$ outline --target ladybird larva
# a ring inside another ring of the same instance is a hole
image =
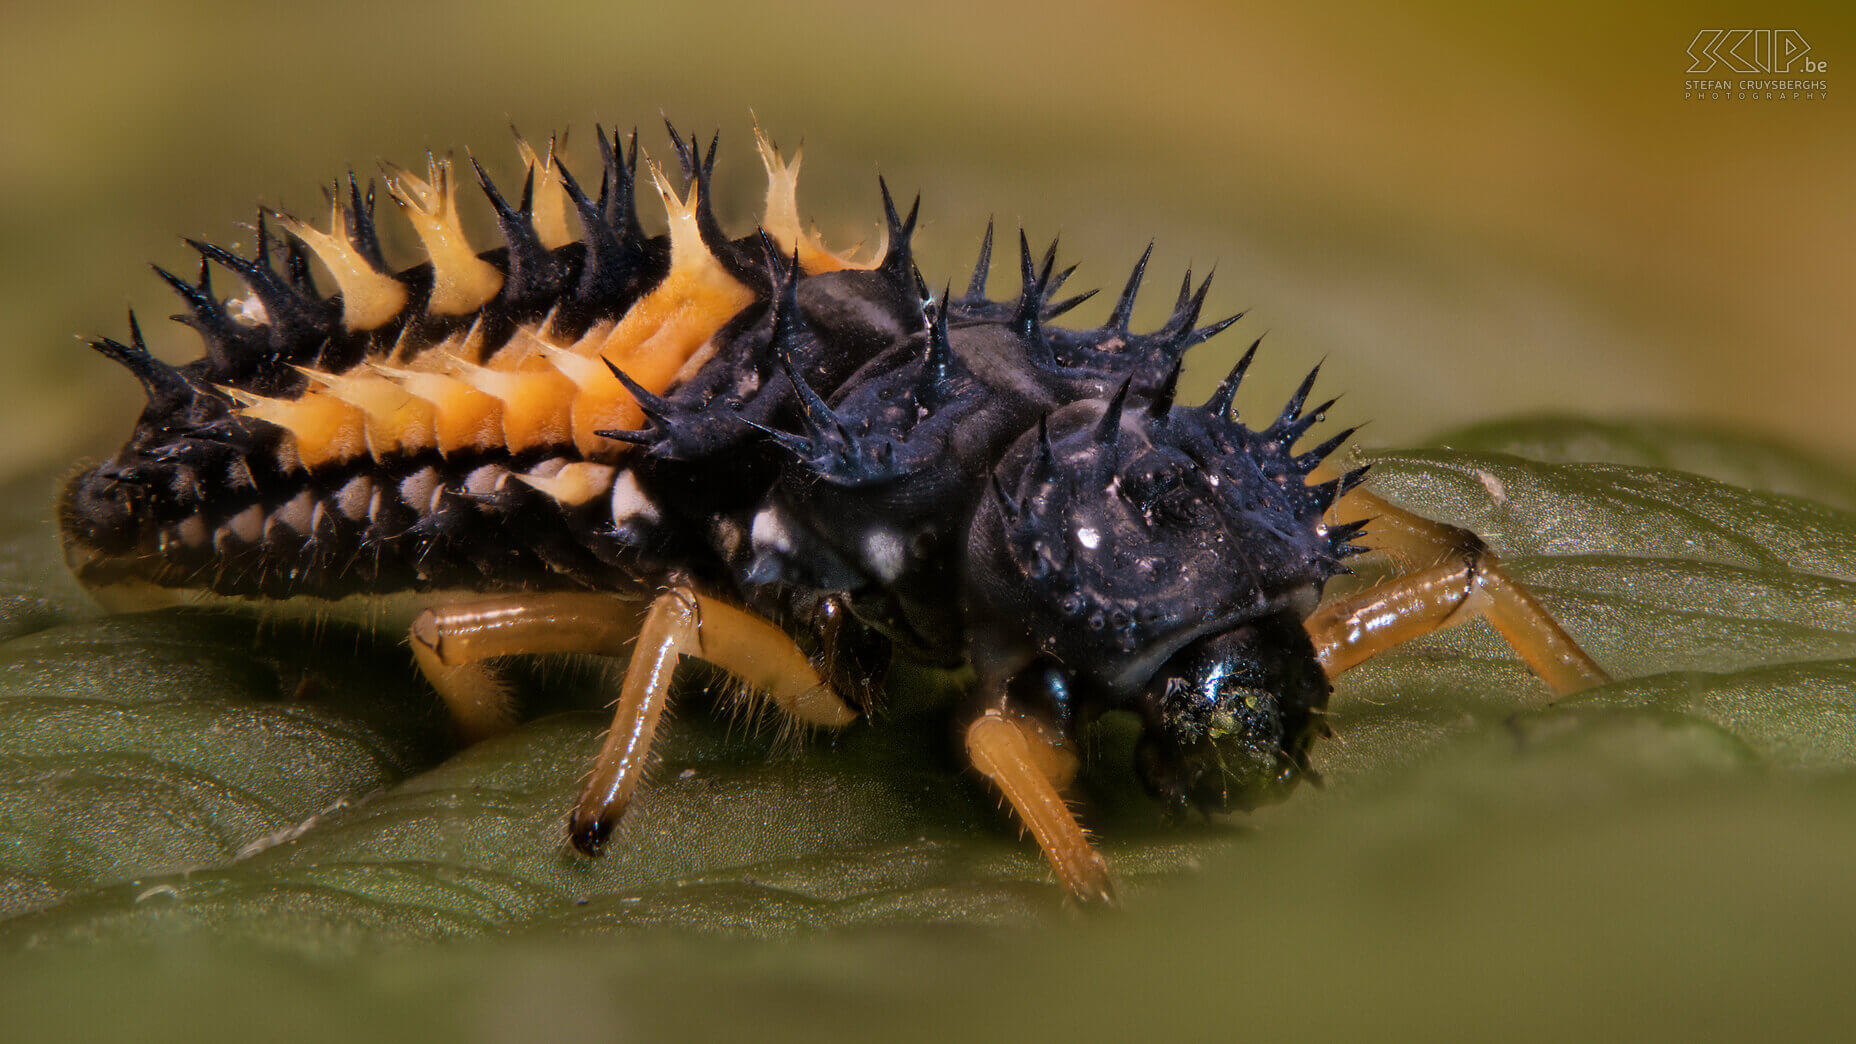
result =
[[[567,827],[574,847],[598,855],[637,789],[682,656],[712,661],[807,726],[848,728],[869,708],[891,659],[971,669],[972,687],[953,707],[971,765],[1008,799],[1073,897],[1106,902],[1112,880],[1061,794],[1078,767],[1077,733],[1106,710],[1133,711],[1143,726],[1136,762],[1146,789],[1168,806],[1230,810],[1273,798],[1305,774],[1334,674],[1402,641],[1480,614],[1559,692],[1607,677],[1470,533],[1411,516],[1359,489],[1365,469],[1329,475],[1322,464],[1352,432],[1297,450],[1329,404],[1310,406],[1313,371],[1277,415],[1252,428],[1231,411],[1256,343],[1204,405],[1175,401],[1184,355],[1240,318],[1198,325],[1209,282],[1186,283],[1162,327],[1137,334],[1129,322],[1148,259],[1143,255],[1101,327],[1071,330],[1053,322],[1091,295],[1061,298],[1054,244],[1039,260],[1020,231],[1016,297],[987,298],[992,228],[964,294],[931,294],[910,253],[917,207],[902,216],[883,185],[887,236],[868,261],[836,254],[799,225],[797,167],[756,130],[769,188],[760,226],[731,240],[709,208],[716,147],[672,133],[682,184],[646,163],[669,231],[647,236],[636,212],[640,147],[601,132],[598,186],[584,188],[555,154],[517,142],[527,170],[515,204],[471,161],[504,243],[485,252],[463,230],[458,167],[433,159],[424,177],[389,167],[386,192],[423,245],[423,263],[394,271],[380,250],[373,188],[338,184],[327,231],[287,214],[260,214],[252,258],[202,243],[196,280],[158,270],[182,297],[205,354],[179,369],[152,358],[132,315],[129,340],[94,343],[142,381],[149,400],[124,447],[66,487],[59,518],[70,565],[100,597],[194,592],[241,599],[411,597],[414,656],[468,741],[511,726],[505,688],[486,662],[504,655],[573,652],[630,658],[611,731]],[[1439,564],[1317,608],[1324,584],[1365,548]],[[212,284],[213,265],[238,276],[246,296],[223,300]],[[278,269],[272,223],[288,234]],[[319,290],[312,258],[336,286]]]

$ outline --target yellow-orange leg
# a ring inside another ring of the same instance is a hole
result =
[[[1328,515],[1332,525],[1370,518],[1369,528],[1355,541],[1406,565],[1430,565],[1320,608],[1304,622],[1321,664],[1330,677],[1400,643],[1479,616],[1485,618],[1534,671],[1561,695],[1607,683],[1612,679],[1559,625],[1522,585],[1506,576],[1499,558],[1472,532],[1411,514],[1361,489],[1342,497]]]
[[[419,668],[445,702],[461,742],[471,743],[506,731],[515,723],[507,686],[484,661],[501,656],[558,653],[585,653],[614,656],[624,654],[625,643],[637,633],[644,604],[612,595],[585,593],[551,593],[503,596],[424,610],[411,627],[411,643]]]
[[[587,855],[599,855],[630,804],[648,765],[653,737],[669,700],[671,683],[678,661],[691,655],[718,666],[752,688],[762,691],[793,720],[816,726],[841,727],[856,719],[856,712],[826,686],[803,653],[785,632],[760,616],[681,586],[659,595],[645,615],[615,709],[614,722],[569,821],[571,844]]]
[[[967,754],[974,767],[1000,790],[1025,826],[1029,828],[1060,881],[1074,898],[1084,904],[1113,904],[1116,898],[1106,862],[1093,846],[1060,793],[1077,772],[1077,757],[1055,730],[1009,708],[988,709],[968,726],[964,741]]]

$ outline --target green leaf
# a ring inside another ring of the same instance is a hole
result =
[[[1495,421],[1457,429],[1435,440],[1440,447],[1475,452],[1503,453],[1542,461],[1598,463],[1696,473],[1731,485],[1811,499],[1845,511],[1856,510],[1856,474],[1828,460],[1780,442],[1745,433],[1728,433],[1699,424],[1668,421],[1604,421],[1568,415],[1545,415]]]
[[[1655,997],[1709,975],[1706,953],[1760,923],[1787,934],[1742,949],[1808,986],[1838,944],[1856,838],[1856,526],[1843,475],[1800,456],[1713,433],[1537,421],[1460,432],[1440,448],[1375,455],[1374,488],[1419,512],[1476,529],[1620,681],[1557,703],[1485,626],[1471,623],[1380,656],[1340,679],[1331,710],[1337,736],[1316,750],[1327,783],[1249,818],[1172,828],[1126,786],[1126,743],[1104,735],[1085,809],[1124,885],[1127,914],[1073,925],[1045,867],[956,760],[934,701],[903,699],[879,722],[791,749],[689,692],[644,795],[606,859],[591,863],[562,851],[562,821],[601,730],[602,673],[581,669],[533,671],[525,690],[542,715],[495,741],[457,752],[394,636],[191,612],[103,618],[75,598],[45,526],[17,516],[0,536],[0,577],[21,609],[0,618],[0,945],[6,998],[131,977],[174,1025],[236,981],[229,1010],[297,1010],[311,1029],[349,1031],[411,1006],[423,1032],[464,1031],[498,1006],[550,1004],[563,1034],[615,1023],[682,1038],[838,1025],[875,1010],[941,1038],[969,1023],[1045,1036],[1096,1029],[1132,1006],[1149,1026],[1230,1036],[1282,1019],[1318,1038],[1416,1020],[1419,975],[1454,976],[1469,1011],[1535,1013],[1536,1025],[1590,1031],[1631,1008],[1595,1000],[1593,1022],[1547,1003],[1602,970]],[[1761,888],[1822,889],[1823,922],[1772,905]],[[1485,968],[1473,958],[1500,943],[1532,965]],[[1332,998],[1365,997],[1398,1014],[1375,1022]]]

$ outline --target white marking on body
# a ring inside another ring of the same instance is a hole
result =
[[[347,519],[357,521],[366,516],[374,488],[372,480],[366,476],[357,476],[342,486],[335,496],[335,503],[338,511]]]
[[[181,543],[191,548],[202,548],[208,541],[208,532],[204,520],[196,514],[185,519],[175,526],[175,535]]]
[[[269,321],[268,313],[260,299],[254,294],[243,298],[230,298],[225,301],[226,310],[234,321],[247,326],[257,326],[268,325]]]
[[[464,480],[464,491],[473,496],[488,496],[503,490],[510,474],[502,465],[486,464],[471,471]]]
[[[257,542],[264,534],[265,513],[261,506],[253,505],[236,514],[221,527],[221,532],[228,533],[241,543],[250,544]]]
[[[770,549],[789,553],[793,548],[792,540],[777,508],[770,507],[762,510],[753,517],[750,528],[750,543],[757,550]]]
[[[435,468],[428,466],[401,480],[398,489],[400,498],[405,505],[417,511],[426,512],[433,500],[434,490],[440,487],[440,480]]]
[[[306,490],[299,493],[273,514],[274,518],[299,533],[309,533],[314,510],[318,503],[316,496],[310,491]]]
[[[319,499],[315,504],[309,520],[307,533],[312,535],[320,528],[326,513],[325,502]]]
[[[305,490],[272,513],[264,522],[263,535],[266,540],[270,539],[275,529],[280,526],[306,536],[310,531],[310,523],[317,500],[312,492]]]
[[[611,500],[612,519],[615,524],[635,517],[654,523],[661,521],[661,515],[655,504],[641,488],[632,470],[628,469],[619,474],[612,487]]]
[[[1086,548],[1093,550],[1099,547],[1101,540],[1099,532],[1093,528],[1083,527],[1076,531],[1077,541]]]
[[[905,553],[901,538],[892,529],[874,528],[865,535],[863,549],[866,563],[878,578],[890,583],[901,576],[905,563]]]

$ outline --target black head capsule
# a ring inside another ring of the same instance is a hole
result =
[[[1164,804],[1180,812],[1193,807],[1209,812],[1248,810],[1284,797],[1300,778],[1313,775],[1307,760],[1308,749],[1318,734],[1331,688],[1296,613],[1279,613],[1191,643],[1166,661],[1142,690],[1137,711],[1148,726],[1137,749],[1137,768],[1148,791]]]

